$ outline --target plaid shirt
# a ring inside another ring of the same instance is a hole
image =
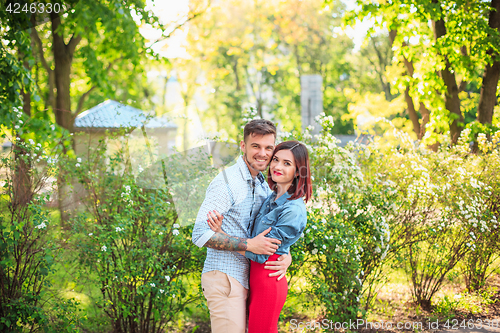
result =
[[[242,156],[240,156],[235,164],[217,175],[207,189],[205,198],[198,213],[192,235],[192,242],[201,248],[214,234],[207,222],[207,215],[209,211],[216,210],[224,216],[222,228],[228,235],[246,238],[250,238],[250,234],[253,227],[254,220],[263,202],[272,193],[263,175],[260,172],[254,180]],[[249,267],[249,260],[237,252],[217,250],[208,247],[202,274],[210,271],[217,270],[227,274],[235,279],[248,289]]]

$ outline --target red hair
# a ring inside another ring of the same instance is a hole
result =
[[[302,144],[297,141],[285,141],[276,146],[271,159],[272,160],[277,152],[281,150],[287,149],[291,151],[294,157],[296,166],[296,171],[298,171],[298,176],[294,178],[288,192],[292,196],[287,200],[292,200],[304,197],[305,203],[312,197],[312,186],[310,168],[308,153],[307,148]],[[267,181],[270,187],[274,191],[276,188],[276,183],[272,179],[270,168],[268,171]]]

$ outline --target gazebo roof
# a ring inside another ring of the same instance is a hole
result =
[[[144,112],[136,108],[122,104],[112,100],[107,100],[90,109],[83,112],[76,117],[74,125],[74,130],[91,128],[98,129],[115,129],[127,127],[136,127],[144,125],[146,128],[153,129],[174,129],[178,126],[165,119],[158,117],[148,118]]]

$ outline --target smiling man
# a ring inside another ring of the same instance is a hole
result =
[[[244,138],[240,145],[243,155],[239,157],[236,163],[216,176],[207,189],[204,201],[200,208],[193,231],[192,238],[193,243],[200,247],[207,247],[207,256],[205,261],[201,280],[203,292],[206,298],[210,312],[212,333],[229,333],[246,332],[246,302],[248,294],[249,260],[235,251],[248,251],[258,254],[272,255],[278,248],[279,240],[265,237],[271,227],[253,238],[249,238],[253,227],[254,220],[263,202],[272,193],[262,173],[267,168],[275,146],[276,128],[272,122],[262,119],[256,119],[248,122],[244,129]],[[266,268],[277,271],[269,275],[271,279],[276,276],[281,279],[291,263],[291,256],[283,255],[275,262],[268,262]],[[215,210],[224,216],[222,228],[227,235],[213,232],[208,225],[207,220],[208,213]]]

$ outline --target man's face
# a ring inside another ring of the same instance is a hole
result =
[[[244,159],[247,164],[252,175],[255,176],[260,172],[266,169],[270,161],[275,145],[275,136],[272,134],[262,135],[250,134],[245,141],[241,141],[240,146],[244,154]]]

